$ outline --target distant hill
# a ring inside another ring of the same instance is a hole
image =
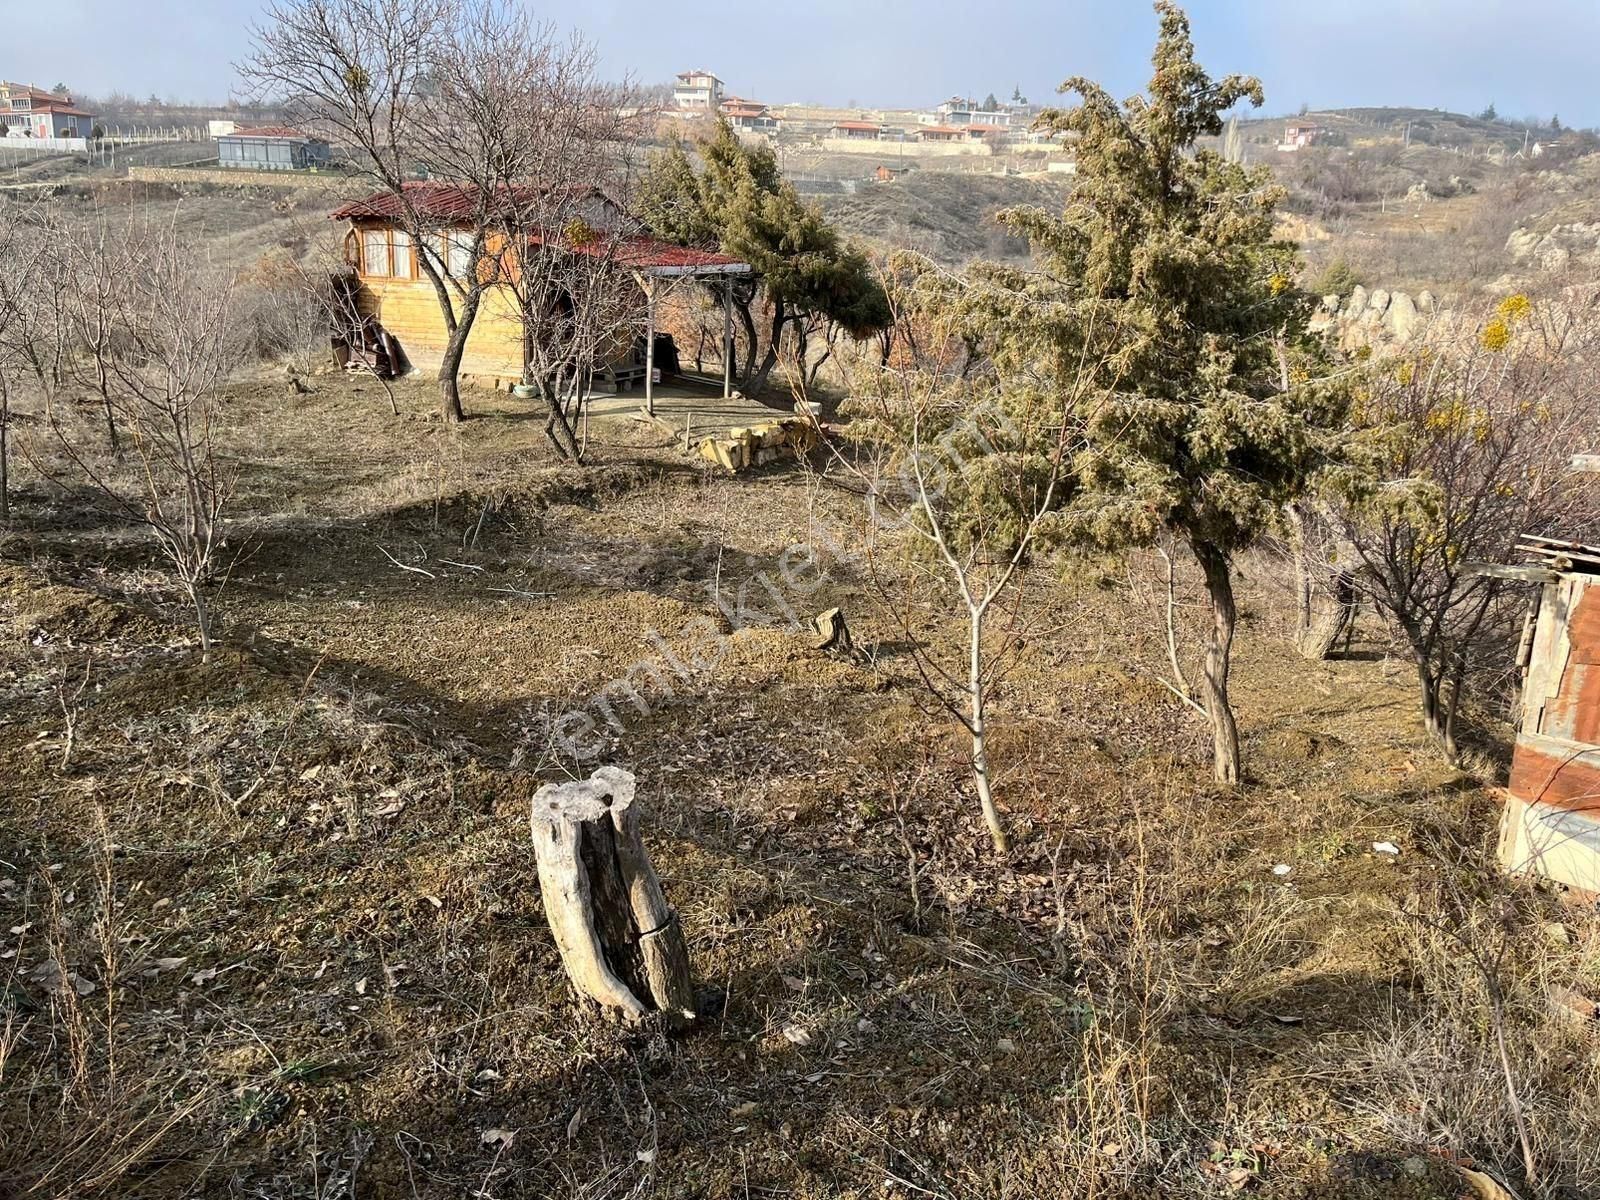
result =
[[[1393,106],[1382,106],[1307,111],[1302,114],[1242,120],[1239,126],[1247,144],[1275,146],[1287,122],[1312,121],[1324,130],[1319,144],[1352,147],[1382,143],[1436,148],[1462,154],[1502,155],[1516,153],[1536,142],[1582,139],[1585,135],[1577,131],[1553,129],[1547,121],[1537,122],[1503,119],[1494,120],[1441,110]]]
[[[1007,236],[992,220],[999,210],[1015,205],[1035,205],[1060,210],[1071,186],[1064,181],[1035,177],[982,175],[933,170],[914,170],[897,177],[893,182],[865,184],[853,194],[816,197],[829,217],[850,237],[873,245],[915,249],[942,263],[954,266],[978,257],[1011,260],[1027,257],[1027,243]]]

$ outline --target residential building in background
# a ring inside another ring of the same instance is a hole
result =
[[[768,105],[756,101],[730,96],[721,103],[719,111],[737,131],[769,134],[778,132],[781,124],[780,120],[772,115]]]
[[[50,92],[28,85],[0,81],[0,111],[6,134],[12,136],[47,138],[86,138],[91,136],[94,125],[94,115],[74,105],[70,93],[64,91]]]
[[[961,97],[952,97],[930,111],[919,115],[919,123],[930,126],[961,127],[976,125],[991,127],[1009,128],[1013,122],[1014,111],[1011,106],[1000,104],[991,109],[984,109],[983,102]]]
[[[718,111],[724,100],[723,81],[706,70],[690,70],[677,74],[673,94],[675,107],[686,112],[701,112],[710,116]]]
[[[269,126],[235,130],[217,138],[219,165],[226,168],[265,170],[307,169],[326,165],[332,160],[329,143],[294,129],[280,126]]]
[[[868,140],[880,140],[884,134],[884,125],[880,122],[857,120],[841,120],[834,123],[830,130],[830,136],[837,138]]]
[[[1299,120],[1286,123],[1284,138],[1277,148],[1279,152],[1295,152],[1316,144],[1323,134],[1321,127],[1311,122]]]

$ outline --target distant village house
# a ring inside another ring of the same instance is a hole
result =
[[[1313,123],[1303,121],[1292,121],[1286,124],[1284,138],[1277,148],[1279,152],[1295,152],[1314,145],[1320,140],[1324,132],[1321,127]]]
[[[970,98],[952,97],[930,111],[919,115],[919,122],[925,126],[965,128],[971,126],[996,127],[1004,129],[1025,125],[1031,116],[1031,105],[1025,111],[1019,106],[1000,104],[988,109],[981,103]]]
[[[884,134],[884,125],[880,122],[857,120],[835,121],[830,130],[830,136],[837,138],[863,140],[881,140]]]
[[[32,86],[0,81],[0,109],[5,135],[15,137],[60,138],[86,138],[93,135],[94,115],[74,105],[70,93],[45,91]]]
[[[712,73],[702,70],[692,70],[679,73],[676,77],[673,96],[675,108],[690,113],[698,112],[708,116],[718,112],[725,98],[722,81]]]
[[[217,138],[219,165],[224,168],[266,170],[301,170],[325,166],[332,160],[329,143],[292,128],[271,126],[233,130]]]
[[[778,132],[781,122],[771,115],[769,106],[756,101],[733,97],[727,97],[720,106],[719,112],[738,131],[768,134]]]

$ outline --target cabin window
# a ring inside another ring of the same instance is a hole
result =
[[[386,276],[391,274],[389,260],[388,231],[381,229],[370,229],[363,232],[362,249],[363,273],[369,276]]]
[[[409,279],[415,276],[415,265],[412,241],[408,232],[395,231],[393,235],[393,273],[395,277]]]
[[[449,276],[460,282],[470,282],[473,264],[473,234],[463,231],[453,231],[446,234],[446,263]]]

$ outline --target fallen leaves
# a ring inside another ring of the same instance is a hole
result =
[[[515,1141],[518,1131],[495,1127],[484,1131],[480,1139],[483,1145],[496,1148],[498,1154],[510,1149]]]

